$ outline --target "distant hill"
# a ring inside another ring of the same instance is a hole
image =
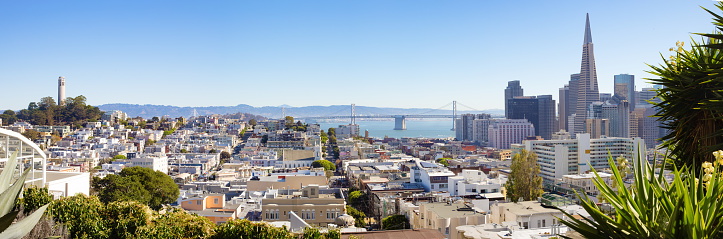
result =
[[[126,113],[131,117],[137,117],[150,118],[154,116],[188,117],[193,115],[195,110],[199,116],[204,115],[246,113],[257,115],[269,118],[282,118],[282,106],[273,106],[255,107],[244,104],[233,106],[184,107],[161,105],[153,105],[123,104],[117,103],[115,104],[107,104],[96,106],[103,111],[119,110]],[[333,105],[326,106],[285,107],[286,115],[297,117],[327,116],[338,115],[349,115],[351,110],[349,105]],[[390,115],[413,114],[452,114],[452,110],[438,110],[427,108],[386,108],[362,106],[356,106],[355,111],[356,115]],[[496,109],[484,110],[483,113],[488,113],[494,116],[499,116],[504,114],[504,110]],[[469,113],[479,113],[481,112],[462,111],[458,111],[458,114]]]

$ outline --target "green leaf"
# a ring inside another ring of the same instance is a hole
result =
[[[17,158],[18,150],[11,155],[11,156],[6,162],[3,170],[0,174],[0,192],[4,191],[10,186],[15,168],[17,164]],[[5,170],[5,169],[9,169],[10,170]]]
[[[19,239],[23,237],[29,233],[35,226],[43,215],[44,212],[50,204],[46,204],[27,217],[20,221],[12,225],[5,230],[0,234],[0,238],[7,239]]]
[[[2,231],[4,230],[11,225],[14,220],[19,212],[20,211],[14,211],[10,213],[9,213],[4,216],[0,218],[0,231]]]
[[[15,201],[21,191],[30,169],[28,168],[15,182],[11,187],[1,193],[0,194],[0,215],[5,215],[13,209],[15,205]]]

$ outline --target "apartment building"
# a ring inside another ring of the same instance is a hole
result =
[[[261,203],[262,207],[262,220],[267,222],[284,221],[290,220],[290,212],[293,212],[311,225],[320,226],[326,226],[329,224],[334,224],[336,218],[345,213],[346,207],[346,202],[340,190],[338,189],[325,189],[321,188],[317,185],[309,185],[299,190],[268,190]]]

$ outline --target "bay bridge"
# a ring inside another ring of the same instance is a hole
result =
[[[455,101],[441,107],[419,114],[389,115],[358,115],[355,111],[355,104],[351,104],[349,115],[336,115],[342,112],[341,111],[325,116],[301,117],[295,117],[295,119],[306,120],[333,119],[349,119],[351,124],[355,124],[357,119],[395,119],[395,123],[394,130],[406,130],[406,119],[428,119],[435,118],[440,119],[447,118],[452,119],[452,126],[451,130],[455,130],[455,123],[457,116],[457,106],[458,104],[477,112],[481,112],[481,111],[464,105]],[[452,107],[452,114],[430,114],[443,109],[451,105]],[[286,114],[284,109],[284,111],[284,117]]]

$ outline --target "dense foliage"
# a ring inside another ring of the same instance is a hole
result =
[[[355,227],[359,227],[362,228],[366,226],[366,220],[365,222],[366,216],[366,214],[352,207],[347,205],[346,208],[346,213],[351,216],[355,219]]]
[[[540,176],[540,167],[537,163],[537,156],[534,152],[530,152],[523,149],[521,152],[512,157],[511,173],[505,186],[506,190],[507,190],[506,197],[516,202],[519,198],[523,198],[524,201],[535,200],[542,194],[542,179]]]
[[[18,120],[22,120],[35,125],[69,125],[78,126],[87,121],[92,121],[99,120],[103,113],[99,108],[86,104],[86,97],[81,95],[76,97],[68,97],[65,101],[65,106],[58,105],[52,97],[44,97],[38,102],[33,102],[29,103],[28,107],[17,112],[11,110],[7,110],[0,116],[5,124],[12,124]]]
[[[410,228],[410,224],[408,219],[407,219],[405,215],[392,215],[387,217],[382,220],[382,228],[385,230],[391,230],[408,229]]]
[[[94,178],[92,188],[97,191],[100,199],[103,203],[108,203],[116,201],[136,201],[157,210],[164,204],[169,204],[174,202],[177,198],[179,194],[179,190],[172,178],[164,173],[150,169],[141,167],[126,167],[117,175],[109,175],[104,178]]]
[[[654,83],[665,87],[657,90],[656,97],[660,99],[660,103],[655,104],[656,115],[668,131],[662,139],[665,146],[671,150],[672,158],[676,166],[694,166],[699,167],[704,162],[712,162],[713,158],[711,153],[718,149],[723,148],[723,93],[723,42],[723,17],[709,11],[714,17],[714,24],[718,30],[712,34],[700,34],[709,38],[702,40],[708,44],[704,45],[692,41],[692,50],[683,50],[684,43],[678,42],[675,48],[669,49],[675,54],[668,60],[664,59],[664,63],[659,66],[649,66],[653,69],[648,72],[660,78],[650,80]],[[723,4],[717,3],[717,7],[723,11]]]
[[[323,167],[324,169],[328,171],[329,170],[334,171],[336,170],[336,166],[331,162],[327,160],[323,160],[317,160],[313,162],[312,163],[312,167],[316,168]]]
[[[647,161],[638,157],[636,163],[643,166],[634,168],[634,183],[627,188],[624,186],[622,173],[615,166],[613,159],[609,157],[609,163],[613,172],[612,180],[616,182],[614,188],[606,184],[604,180],[597,175],[593,182],[600,191],[600,198],[609,203],[615,210],[613,215],[607,215],[600,206],[584,194],[585,199],[580,203],[590,215],[592,219],[577,220],[565,212],[569,221],[560,221],[587,238],[723,238],[721,218],[723,218],[723,200],[719,200],[723,192],[723,151],[714,152],[715,163],[707,162],[703,164],[699,173],[702,177],[696,178],[690,172],[688,167],[682,166],[683,170],[673,169],[674,180],[670,184],[661,174],[655,175],[655,164],[652,168]]]
[[[450,166],[449,165],[448,160],[451,160],[451,158],[438,158],[440,159],[435,160],[439,163],[445,166],[446,167]]]
[[[19,194],[29,173],[30,169],[24,170],[19,177],[14,180],[15,169],[18,164],[17,155],[17,150],[5,163],[4,168],[7,169],[0,172],[0,238],[21,238],[28,234],[36,225],[42,216],[48,205],[41,206],[34,212],[27,217],[14,223],[13,222],[16,217],[20,212],[16,209],[16,205],[21,204],[16,201]]]

